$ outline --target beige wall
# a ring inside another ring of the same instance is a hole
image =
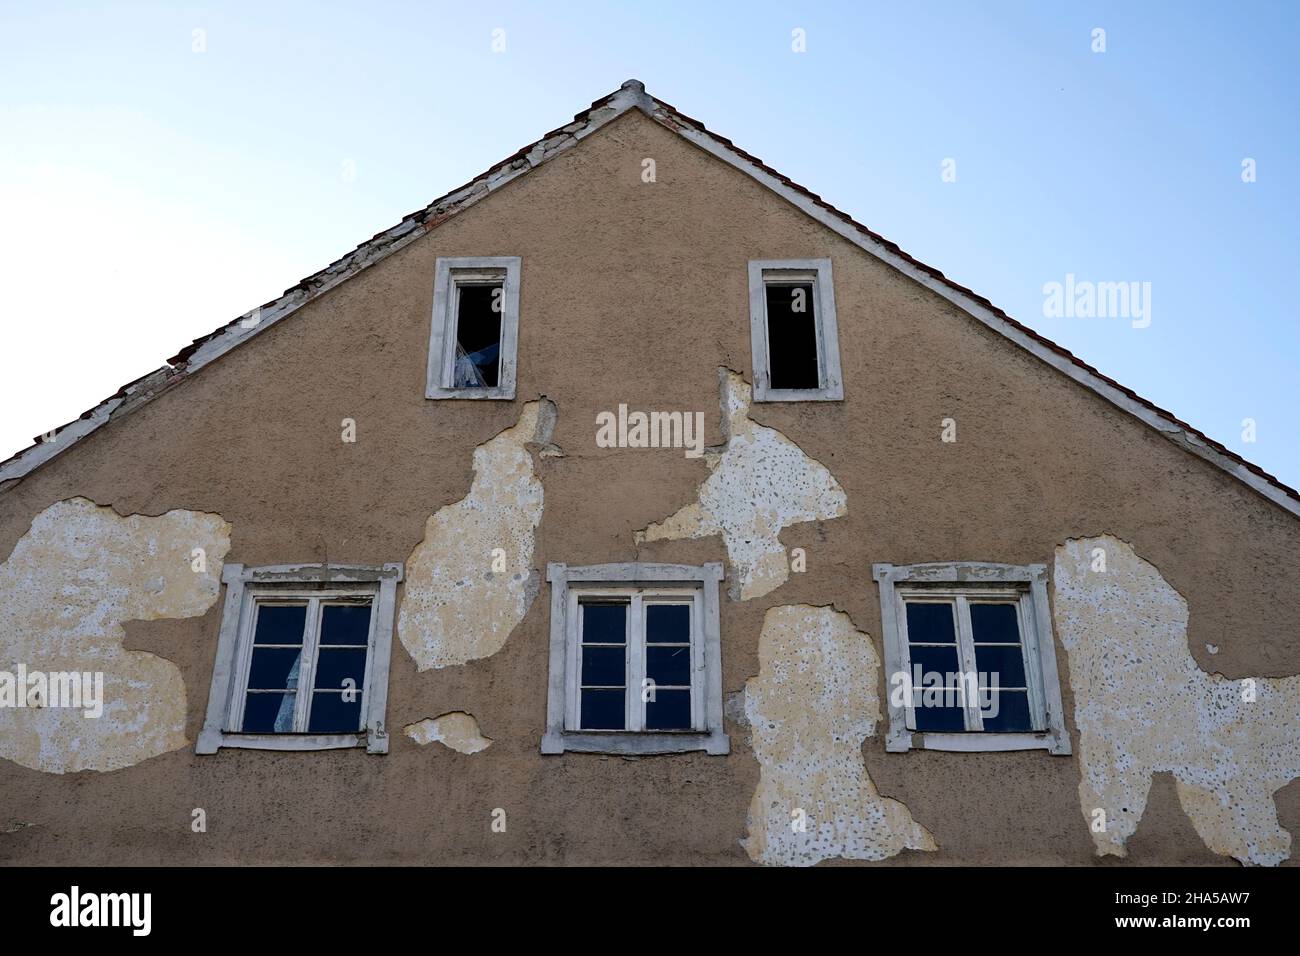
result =
[[[1189,602],[1189,649],[1201,667],[1233,677],[1300,673],[1300,521],[1189,454],[643,116],[632,113],[300,311],[123,420],[110,424],[0,496],[0,556],[8,555],[37,513],[58,500],[82,495],[126,515],[185,509],[219,514],[231,526],[229,560],[251,565],[319,561],[378,563],[406,560],[422,537],[427,516],[469,491],[472,449],[516,422],[522,403],[544,393],[559,409],[553,440],[565,454],[535,463],[546,492],[534,566],[644,560],[696,563],[727,558],[719,538],[634,545],[633,533],[694,499],[706,465],[672,450],[597,449],[595,414],[615,408],[704,410],[710,445],[719,441],[718,366],[751,376],[746,262],[753,258],[832,257],[846,397],[843,403],[754,405],[752,418],[781,432],[831,471],[848,495],[846,516],[784,531],[783,543],[808,550],[808,571],[759,599],[722,606],[723,693],[731,696],[758,670],[757,644],[766,608],[790,604],[835,605],[880,646],[880,615],[870,564],[953,560],[1048,564],[1066,539],[1109,534],[1128,544]],[[760,773],[743,728],[729,720],[730,756],[682,755],[643,759],[538,753],[546,706],[548,607],[544,592],[495,656],[423,674],[395,639],[388,711],[391,754],[227,751],[195,757],[192,744],[121,770],[59,776],[0,761],[0,861],[58,863],[287,861],[745,863],[746,813]],[[902,852],[892,863],[1090,862],[1096,857],[1079,801],[1077,755],[884,753],[881,727],[862,749],[870,778],[934,836],[935,853]],[[517,402],[427,402],[423,396],[435,258],[515,254],[523,259]],[[127,644],[176,663],[189,696],[185,735],[192,743],[204,718],[221,608],[218,603],[200,617],[126,624]],[[1179,808],[1170,777],[1159,775],[1129,851],[1133,863],[1230,862],[1206,849]],[[451,710],[472,713],[493,746],[472,756],[411,742],[399,728]],[[1276,795],[1281,826],[1300,829],[1300,786],[1291,783]],[[1070,729],[1075,727],[1065,651],[1057,648]],[[939,442],[941,418],[958,420],[958,443]],[[340,419],[356,419],[358,442],[340,442]],[[641,158],[655,157],[658,182],[641,182]],[[190,832],[194,807],[207,810],[208,833]],[[506,809],[508,833],[491,833],[491,812]]]

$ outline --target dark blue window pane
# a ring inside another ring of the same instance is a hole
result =
[[[306,605],[263,604],[258,606],[254,642],[258,644],[302,644],[305,624]]]
[[[367,605],[324,605],[322,609],[321,643],[328,645],[366,645],[368,641],[371,607]]]
[[[908,636],[909,642],[928,643],[955,643],[954,606],[949,603],[930,603],[906,602]]]
[[[625,647],[584,646],[582,650],[581,684],[588,686],[620,687],[625,685]]]
[[[646,676],[658,686],[669,686],[673,685],[686,686],[690,685],[691,659],[691,649],[687,647],[659,647],[651,646],[646,648]]]
[[[349,679],[353,681],[351,688],[355,690],[362,689],[365,671],[367,649],[333,648],[323,647],[319,650],[314,684],[316,689],[345,689],[344,680]]]
[[[297,687],[301,654],[301,648],[254,647],[248,683],[248,689],[292,689]]]
[[[582,729],[625,729],[625,690],[581,690],[581,705],[580,722]]]
[[[1020,641],[1017,610],[1014,604],[993,604],[971,603],[969,607],[971,616],[973,639],[976,643],[986,642],[995,643],[1015,643]]]
[[[293,712],[296,695],[292,693],[285,694],[263,693],[248,693],[246,697],[242,729],[245,733],[293,732]]]
[[[582,641],[586,643],[623,643],[626,638],[626,617],[628,604],[624,603],[585,603],[581,605],[583,616]]]
[[[981,684],[993,684],[995,674],[997,685],[1004,687],[1026,687],[1023,651],[1020,646],[990,645],[975,645],[977,670],[981,675],[979,679]]]
[[[982,724],[985,731],[996,732],[1027,732],[1033,729],[1026,691],[989,691],[990,706],[987,710],[981,706]],[[996,708],[996,716],[991,715],[992,708]],[[981,693],[981,705],[985,698]]]
[[[949,674],[957,674],[960,669],[956,645],[922,646],[910,645],[909,650],[912,666],[909,676],[915,683],[920,683],[916,678],[916,666],[920,665],[922,674],[937,673],[941,674],[943,683],[957,683],[957,678],[948,677]]]
[[[362,693],[351,694],[323,692],[313,694],[308,724],[308,731],[314,733],[348,733],[360,730]]]
[[[648,604],[646,608],[646,643],[686,643],[690,641],[690,619],[691,607],[687,605],[670,605]]]
[[[959,732],[965,730],[964,709],[960,703],[955,691],[950,694],[937,697],[938,703],[926,706],[924,692],[920,693],[915,699],[914,714],[917,729],[923,731],[934,731],[941,732],[950,731]]]
[[[654,700],[646,703],[646,729],[651,730],[682,730],[691,728],[690,690],[667,690],[655,688]]]

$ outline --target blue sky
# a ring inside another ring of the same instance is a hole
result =
[[[3,3],[0,25],[0,459],[80,413],[197,337],[266,300],[553,127],[630,77],[1040,332],[1294,486],[1300,486],[1300,345],[1295,288],[1299,275],[1300,3],[659,3],[297,3],[216,5]],[[1127,318],[1045,317],[1043,286],[1070,274],[1078,281],[1151,283],[1150,326],[1136,329]],[[806,31],[806,52],[792,51],[792,30]],[[1255,160],[1256,182],[1241,181],[1245,158]],[[1105,29],[1105,53],[1093,52],[1093,29]],[[955,159],[956,181],[942,181],[943,160]],[[1243,440],[1245,418],[1255,420],[1255,442]],[[492,50],[495,29],[504,30],[505,50]]]

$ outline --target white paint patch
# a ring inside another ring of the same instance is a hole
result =
[[[1106,830],[1091,833],[1099,855],[1126,856],[1126,839],[1134,832],[1144,811],[1153,772],[1173,773],[1180,802],[1200,837],[1212,851],[1249,864],[1276,865],[1290,856],[1291,836],[1279,824],[1272,794],[1300,774],[1300,677],[1231,680],[1199,669],[1187,644],[1188,605],[1151,564],[1138,557],[1126,543],[1106,535],[1096,539],[1070,540],[1056,550],[1054,586],[1058,633],[1067,652],[1079,734],[1082,775],[1079,789],[1083,816],[1091,824],[1096,809],[1105,810]],[[1107,550],[1106,571],[1092,572],[1090,553],[1097,546]]]
[[[404,733],[418,744],[423,745],[438,742],[459,753],[472,754],[482,751],[491,745],[492,740],[482,735],[474,717],[464,712],[451,712],[435,718],[427,718],[404,727]]]
[[[782,529],[797,523],[842,516],[847,509],[845,493],[830,472],[777,430],[754,423],[748,416],[752,388],[737,374],[721,369],[723,417],[727,439],[720,451],[710,450],[704,458],[712,474],[701,484],[697,501],[634,534],[637,542],[705,537],[721,533],[734,571],[729,590],[733,600],[745,600],[767,594],[784,583],[790,574],[786,552],[778,537]]]
[[[936,850],[931,833],[914,821],[905,804],[880,796],[868,774],[861,752],[862,741],[873,735],[880,715],[878,688],[879,659],[869,637],[855,628],[847,615],[829,608],[800,605],[768,609],[759,645],[760,673],[745,684],[745,708],[754,753],[760,764],[760,781],[750,804],[745,850],[756,863],[807,866],[828,858],[881,860],[906,849]]]
[[[186,693],[180,670],[173,663],[148,652],[124,650],[124,621],[191,617],[203,614],[218,600],[222,562],[230,546],[230,525],[217,515],[175,509],[160,517],[121,516],[82,497],[56,502],[37,516],[0,569],[0,670],[14,672],[21,662],[28,670],[104,672],[104,712],[99,718],[85,718],[80,710],[61,708],[0,708],[0,756],[27,767],[51,773],[116,770],[185,745]],[[203,548],[205,570],[192,571],[192,552]]]
[[[541,481],[536,477],[528,444],[542,445],[541,454],[556,451],[547,444],[555,420],[554,404],[544,400],[525,403],[518,423],[477,448],[473,456],[475,476],[468,496],[439,510],[427,520],[424,538],[407,560],[405,589],[398,620],[398,637],[421,671],[461,664],[497,653],[526,613],[538,589],[539,574],[532,566],[536,529],[542,517],[544,495]]]

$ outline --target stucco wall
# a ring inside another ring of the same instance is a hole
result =
[[[618,408],[704,411],[709,445],[721,443],[718,367],[751,379],[746,262],[752,258],[833,258],[846,401],[751,407],[750,418],[782,434],[833,475],[848,502],[844,515],[782,530],[782,543],[807,550],[808,568],[762,596],[722,604],[723,689],[732,697],[760,672],[759,639],[769,607],[835,607],[880,650],[880,616],[870,564],[951,560],[1048,564],[1065,541],[1107,535],[1124,542],[1187,602],[1187,646],[1197,666],[1233,678],[1300,674],[1300,521],[1193,457],[644,117],[632,113],[327,295],[124,419],[109,425],[0,495],[0,556],[7,557],[40,512],[78,495],[128,516],[183,510],[217,516],[230,526],[227,560],[250,565],[329,561],[377,564],[408,559],[424,538],[429,516],[471,494],[474,450],[517,423],[524,403],[544,395],[555,405],[554,455],[534,454],[532,473],[545,490],[530,567],[640,560],[697,563],[728,560],[721,537],[636,543],[634,535],[698,499],[709,466],[674,449],[597,449],[595,414]],[[546,704],[548,601],[536,599],[497,652],[465,664],[424,670],[394,641],[387,724],[394,730],[451,712],[471,715],[491,747],[468,755],[393,732],[390,754],[232,752],[196,757],[190,743],[120,770],[53,774],[0,759],[0,861],[45,863],[297,861],[750,863],[742,843],[761,768],[730,706],[731,755],[642,758],[539,754]],[[1096,848],[1080,806],[1080,759],[1037,752],[1000,754],[886,753],[878,732],[862,745],[864,767],[880,796],[900,803],[937,849],[902,852],[885,863],[1094,862]],[[436,256],[522,256],[517,402],[429,402],[422,397]],[[221,611],[218,601],[199,617],[125,622],[125,646],[173,662],[186,686],[184,737],[192,743],[204,716]],[[1172,777],[1157,771],[1142,818],[1126,844],[1131,862],[1232,862],[1206,848],[1177,802]],[[1300,828],[1300,784],[1277,791],[1279,825]],[[1058,652],[1065,707],[1078,752],[1067,652]],[[942,418],[957,419],[958,442],[940,442]],[[340,441],[341,419],[356,420],[356,443]],[[641,182],[644,157],[656,159],[657,183]],[[207,833],[191,832],[193,809],[206,810]],[[495,808],[505,810],[506,832],[492,831]]]

